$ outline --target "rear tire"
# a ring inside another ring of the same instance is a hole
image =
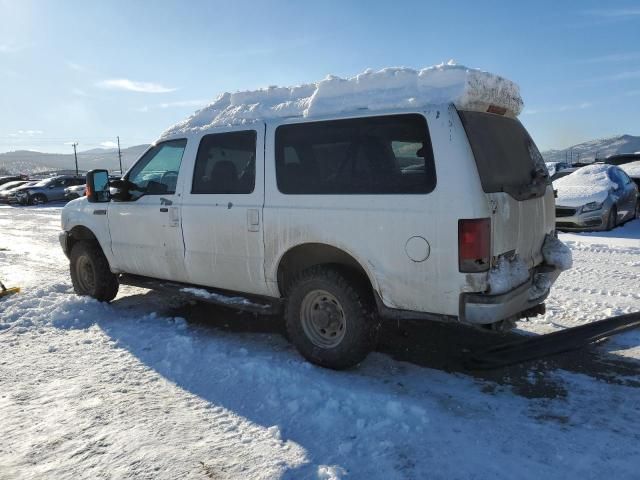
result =
[[[362,361],[375,346],[378,332],[378,322],[374,312],[373,304],[365,286],[359,281],[352,280],[338,269],[324,266],[315,266],[301,272],[291,283],[287,291],[285,306],[285,320],[288,337],[298,350],[308,361],[327,368],[336,369],[345,369],[356,365]]]
[[[607,218],[606,231],[610,231],[611,230],[617,226],[617,209],[614,204],[611,209]]]
[[[74,291],[81,296],[89,296],[103,302],[110,302],[117,294],[119,287],[117,276],[110,271],[109,265],[107,260],[99,246],[94,243],[83,241],[79,241],[72,247],[70,258],[70,270]]]

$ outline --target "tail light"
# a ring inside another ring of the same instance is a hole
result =
[[[465,273],[471,273],[487,271],[490,267],[491,223],[487,217],[482,219],[467,219],[458,221],[459,265],[459,271]]]

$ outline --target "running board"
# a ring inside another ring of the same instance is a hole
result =
[[[640,312],[636,312],[606,319],[552,333],[501,344],[480,352],[473,353],[465,365],[470,369],[488,370],[498,368],[578,349],[586,345],[607,337],[635,329],[640,327]]]
[[[211,303],[217,305],[265,315],[274,315],[282,312],[282,303],[280,299],[253,295],[240,294],[230,291],[159,279],[129,274],[121,274],[118,279],[120,284],[161,291],[186,297],[196,301]]]

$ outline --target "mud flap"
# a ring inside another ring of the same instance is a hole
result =
[[[494,369],[578,349],[586,345],[607,337],[628,331],[633,329],[640,328],[640,312],[636,312],[606,319],[548,334],[523,339],[498,345],[482,351],[472,353],[470,357],[466,362],[466,367],[472,370],[476,369],[483,370]]]

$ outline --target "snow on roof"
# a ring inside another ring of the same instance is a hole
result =
[[[610,190],[617,188],[617,185],[609,178],[607,171],[613,166],[605,164],[594,164],[580,168],[571,174],[559,179],[554,182],[554,186],[558,192],[556,204],[561,206],[578,207],[593,202],[602,203],[607,197]]]
[[[271,118],[296,117],[312,117],[367,109],[372,110],[419,107],[436,104],[454,103],[459,109],[480,109],[485,112],[489,104],[506,109],[508,114],[516,116],[522,111],[523,103],[517,84],[500,76],[451,62],[417,70],[406,68],[387,68],[377,71],[369,69],[355,76],[346,79],[331,75],[316,83],[290,87],[270,87],[260,90],[221,94],[215,101],[164,132],[162,137],[196,131],[218,126],[243,124]]]

